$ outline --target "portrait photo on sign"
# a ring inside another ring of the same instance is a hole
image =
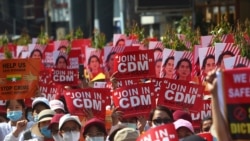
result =
[[[174,75],[175,70],[174,69],[174,52],[176,51],[169,49],[165,48],[163,51],[161,68],[161,73],[160,77],[163,78],[167,78],[172,79]]]
[[[63,69],[67,69],[68,64],[68,60],[66,59],[68,59],[68,55],[65,53],[63,53],[59,51],[55,51],[54,50],[53,55],[54,68]]]
[[[192,66],[192,61],[193,56],[191,52],[185,51],[175,51],[175,58],[174,62],[175,74],[174,78],[178,80],[190,81],[191,80]]]

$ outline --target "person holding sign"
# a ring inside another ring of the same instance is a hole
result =
[[[151,111],[149,116],[149,120],[152,124],[152,127],[154,127],[165,124],[170,123],[174,122],[173,121],[173,117],[172,113],[168,108],[164,106],[158,105],[156,108]]]
[[[192,65],[190,60],[186,58],[182,58],[184,59],[179,60],[176,67],[177,76],[177,80],[190,80],[190,75],[192,71]]]
[[[186,137],[190,136],[194,134],[194,129],[191,123],[191,122],[188,121],[183,119],[178,119],[178,120],[174,122],[175,128],[176,129],[179,140],[181,140]]]
[[[25,105],[24,100],[20,99],[16,100],[8,100],[6,103],[7,118],[10,120],[8,123],[1,123],[0,126],[0,140],[3,141],[18,141],[21,133],[30,128],[33,124],[33,122],[28,122],[25,118]]]

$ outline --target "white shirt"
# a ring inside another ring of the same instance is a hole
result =
[[[33,122],[28,122],[25,130],[21,132],[18,136],[19,137],[15,137],[12,132],[16,129],[16,126],[11,126],[11,122],[10,121],[7,123],[0,123],[0,141],[18,141],[20,136],[22,133],[23,132],[28,129],[32,127],[31,126],[35,123]]]

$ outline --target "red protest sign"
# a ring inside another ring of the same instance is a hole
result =
[[[120,110],[124,112],[124,116],[122,117],[134,117],[140,115],[148,115],[148,114],[151,110],[151,109],[155,108],[156,103],[155,105],[154,85],[151,83],[144,83],[146,84],[132,85],[134,86],[121,87],[114,90],[113,95],[113,100],[116,107],[119,107],[119,111]]]
[[[136,141],[177,141],[179,140],[174,126],[171,122],[171,124],[166,124],[162,125],[152,128],[151,128],[146,132],[140,136],[138,137]]]
[[[161,85],[161,90],[164,90],[164,92],[160,93],[158,103],[158,105],[164,105],[172,109],[178,110],[176,109],[182,109],[186,108],[190,110],[188,111],[200,111],[200,110],[202,107],[202,100],[203,96],[204,86],[195,84],[187,83],[185,81],[181,81],[172,79],[165,79]]]
[[[40,70],[39,77],[39,85],[44,84],[48,84],[52,83],[52,78],[51,73],[52,75],[52,69],[45,69],[41,71]]]
[[[207,141],[213,141],[213,137],[211,133],[209,132],[204,132],[206,133],[202,133],[196,134],[199,136],[203,138]]]
[[[1,65],[0,72],[0,82],[1,86],[0,93],[0,99],[21,99],[28,98],[33,96],[37,90],[39,75],[40,67],[39,67],[41,64],[39,59],[9,59],[5,60],[0,60],[0,67]]]
[[[0,113],[6,113],[6,107],[5,109],[6,105],[6,100],[0,100]]]
[[[136,85],[140,83],[142,83],[141,79],[136,78],[132,78],[130,79],[116,79],[117,88],[118,87],[123,87],[127,86]]]
[[[250,131],[246,128],[250,126],[249,125],[250,117],[249,118],[250,112],[250,102],[249,104],[250,98],[250,69],[248,68],[241,68],[243,69],[238,69],[228,70],[221,72],[221,76],[219,73],[218,82],[218,88],[222,88],[222,90],[218,89],[219,94],[225,95],[224,96],[224,97],[226,104],[226,109],[225,113],[228,120],[231,136],[233,140],[249,140],[250,136]],[[220,100],[223,101],[223,99]]]
[[[115,55],[114,68],[114,72],[117,72],[116,76],[120,78],[132,78],[130,77],[139,78],[137,77],[142,78],[155,77],[155,69],[154,64],[155,66],[154,59],[154,54],[152,50],[146,50],[142,51],[138,51],[130,52],[119,53]]]
[[[65,97],[68,109],[69,110],[71,114],[80,115],[84,115],[84,109],[91,109],[94,116],[100,118],[105,119],[105,111],[106,105],[110,104],[110,89],[102,88],[88,88],[84,89],[76,89],[64,90],[64,97]]]
[[[53,82],[57,84],[61,84],[76,85],[78,82],[78,70],[76,69],[53,69],[52,74],[52,78]]]
[[[42,96],[49,100],[49,101],[52,100],[56,99],[56,95],[58,94],[57,90],[58,92],[58,88],[54,85],[48,84],[40,84],[39,86],[39,90]]]
[[[207,117],[212,117],[212,109],[211,100],[209,99],[207,100],[203,100],[203,102],[202,109],[200,111],[196,112],[190,112],[192,120],[192,124],[194,128],[199,129],[200,129],[200,125],[201,121],[202,120]]]

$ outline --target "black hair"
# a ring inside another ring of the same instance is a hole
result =
[[[171,57],[168,57],[165,61],[163,65],[164,68],[169,60],[174,60],[174,56],[169,56]]]
[[[35,49],[31,52],[30,57],[32,57],[35,52],[39,52],[40,57],[42,58],[42,53],[39,49]]]
[[[23,99],[16,99],[17,102],[21,105],[24,110],[25,108],[25,103]],[[7,109],[9,107],[10,103],[11,100],[7,100],[6,103],[5,108]]]
[[[64,60],[67,66],[67,59],[63,56],[62,55],[57,57],[55,65],[58,65],[58,63],[61,58],[64,59]]]
[[[234,55],[235,57],[234,53],[233,53],[230,51],[224,51],[226,52],[221,53],[218,59],[217,65],[219,65],[220,67],[222,60],[223,62],[223,58],[225,55],[229,55],[233,57]]]
[[[88,61],[88,65],[89,65],[92,58],[96,58],[99,63],[101,63],[99,59],[96,55],[93,55],[89,57]]]
[[[186,58],[182,58],[184,59],[180,59],[177,64],[176,69],[180,69],[179,68],[182,62],[187,62],[189,64],[189,68],[191,72],[192,70],[192,65],[190,60]]]
[[[158,47],[159,48],[154,48],[153,51],[156,52],[154,51],[158,51],[162,52],[162,49]]]
[[[214,59],[215,61],[215,56],[211,54],[210,54],[204,58],[202,65],[202,69],[205,69],[206,64],[208,59]]]
[[[41,105],[45,107],[47,108],[45,109],[50,109],[50,107],[46,104],[42,102],[39,102],[35,104],[32,109],[32,114],[33,112],[37,106],[37,105]]]
[[[155,60],[155,66],[157,62],[162,62],[162,58],[158,58],[160,59]]]
[[[115,48],[119,43],[121,41],[125,42],[126,41],[122,38],[118,40],[117,41],[115,45]]]
[[[157,107],[155,108],[150,111],[149,120],[150,121],[154,120],[153,119],[154,114],[156,110],[163,111],[167,113],[171,119],[172,121],[173,119],[173,115],[171,111],[169,111],[171,110],[166,107],[161,105],[157,105],[159,106],[155,106]]]

